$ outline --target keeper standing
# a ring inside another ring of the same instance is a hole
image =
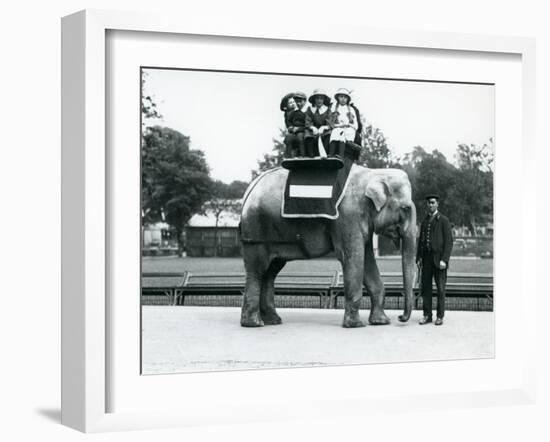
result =
[[[423,317],[418,324],[424,325],[432,322],[432,280],[435,280],[437,291],[437,317],[434,325],[442,325],[445,312],[445,289],[449,264],[453,241],[450,223],[447,217],[438,211],[439,201],[439,196],[435,194],[426,196],[428,213],[421,225],[418,243],[416,261],[421,267],[421,288],[423,303]]]

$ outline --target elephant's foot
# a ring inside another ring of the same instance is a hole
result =
[[[282,319],[275,311],[264,314],[262,314],[261,317],[262,320],[265,325],[277,325],[282,324]]]
[[[387,316],[383,310],[371,310],[371,312],[369,316],[369,324],[374,325],[385,325],[390,324],[390,320]]]
[[[366,323],[365,322],[361,320],[359,313],[354,313],[352,314],[345,314],[343,322],[343,327],[346,328],[350,328],[365,327]]]
[[[264,322],[260,316],[259,312],[251,314],[247,314],[243,312],[241,316],[241,326],[246,327],[259,327],[264,326]]]

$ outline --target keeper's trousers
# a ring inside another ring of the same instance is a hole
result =
[[[447,276],[447,269],[440,269],[435,266],[433,254],[432,252],[425,252],[422,256],[422,266],[421,285],[424,317],[432,318],[432,281],[435,280],[437,291],[437,318],[443,318],[445,313],[445,292]]]

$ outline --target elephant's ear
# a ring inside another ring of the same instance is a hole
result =
[[[373,202],[378,213],[386,203],[388,195],[388,186],[381,177],[375,177],[369,181],[366,190],[366,194]]]

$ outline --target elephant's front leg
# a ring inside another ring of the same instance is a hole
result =
[[[374,255],[372,245],[372,241],[370,241],[366,246],[365,255],[364,278],[364,282],[371,300],[371,308],[369,318],[369,323],[375,325],[385,325],[390,323],[390,319],[386,315],[384,311],[384,302],[385,292],[384,287]]]
[[[366,324],[361,320],[359,312],[360,304],[362,298],[363,280],[363,272],[364,250],[361,244],[361,247],[354,246],[353,250],[346,252],[341,260],[343,269],[344,283],[345,307],[345,311],[343,323],[343,327],[349,328],[358,327],[364,327]]]

